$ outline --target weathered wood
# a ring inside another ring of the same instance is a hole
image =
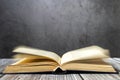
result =
[[[8,75],[4,75],[0,80],[37,80],[41,79],[41,75],[37,74],[6,74]]]
[[[0,73],[2,73],[2,72],[6,66],[16,61],[17,60],[9,59],[0,59]],[[0,77],[4,76],[2,75],[4,74],[0,74]]]
[[[74,80],[83,80],[83,78],[78,74],[71,74],[72,77],[74,77]]]
[[[0,72],[2,72],[6,66],[16,61],[15,59],[0,59]]]
[[[104,61],[110,64],[116,69],[118,69],[116,70],[120,72],[120,59],[118,58],[111,58],[104,60]]]
[[[114,60],[120,64],[120,58],[111,58]]]
[[[7,74],[5,75],[1,74],[0,80],[120,80],[120,75],[118,74],[87,74],[83,73],[85,74]],[[3,70],[7,65],[12,63],[16,61],[17,60],[9,59],[0,59],[0,72],[3,71]],[[120,58],[110,58],[107,60],[106,61],[111,64],[119,71],[120,71],[120,67],[119,69],[120,63]]]
[[[81,74],[81,76],[82,76],[84,80],[120,80],[120,76],[117,74]]]
[[[84,80],[120,80],[120,78],[119,74],[80,74],[81,76],[81,78],[82,76]],[[120,70],[120,59],[118,58],[108,58],[110,59],[106,59],[105,61],[112,65],[113,65],[113,67],[117,69],[119,72]],[[119,61],[116,61],[117,60]]]
[[[82,80],[82,78],[77,74],[61,74],[57,75],[56,73],[56,75],[50,74],[51,75],[45,74],[47,75],[42,75],[40,80],[55,80],[53,79],[58,80]]]
[[[82,80],[82,78],[77,74],[62,74],[58,75],[54,74],[14,74],[10,75],[12,74],[8,74],[4,76],[0,79],[1,80],[19,80],[17,79],[22,80]]]

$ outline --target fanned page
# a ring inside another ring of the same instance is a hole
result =
[[[60,56],[59,57],[56,53],[48,51],[37,49],[24,46],[21,46],[17,47],[12,51],[17,53],[26,54],[35,55],[39,57],[40,56],[46,57],[55,61],[60,64],[61,59]]]
[[[104,58],[108,58],[109,56],[109,50],[101,48],[102,47],[94,46],[89,46],[91,47],[87,47],[75,50],[71,51],[68,52],[63,55],[61,59],[61,64],[62,64],[73,61],[78,60],[86,60],[93,59]]]
[[[39,60],[39,62],[43,61],[43,60],[47,62],[47,61],[51,62],[51,61],[55,63],[57,62],[53,60],[46,57],[34,55],[28,54],[19,54],[21,53],[15,55],[12,57],[16,59],[20,59],[20,60],[10,65],[18,65],[22,64],[23,66],[23,64],[32,63],[34,60],[34,62],[38,62]]]

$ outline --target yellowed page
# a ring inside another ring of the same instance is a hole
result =
[[[40,56],[47,57],[55,61],[60,64],[60,59],[61,61],[60,55],[59,57],[56,53],[48,51],[37,49],[24,46],[20,46],[16,48],[12,51],[18,53],[28,54]]]
[[[42,59],[50,59],[47,57],[39,56],[30,54],[26,54],[20,53],[15,55],[14,54],[13,58],[18,58],[16,59],[20,58],[21,59],[26,58],[35,59],[39,59],[37,58]]]
[[[71,61],[78,60],[84,60],[91,59],[104,58],[109,57],[109,51],[106,49],[100,48],[102,47],[94,46],[91,46],[87,47],[75,50],[71,51],[68,52],[63,55],[61,59],[61,64],[63,64]]]

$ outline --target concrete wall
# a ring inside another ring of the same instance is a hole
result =
[[[110,49],[112,56],[115,56],[120,57],[120,0],[0,0],[0,56],[1,58],[6,57],[10,57],[14,54],[11,52],[14,47],[20,45],[25,45],[37,48],[42,49],[53,51],[61,55],[65,52],[71,50],[91,45],[98,45],[104,48]]]

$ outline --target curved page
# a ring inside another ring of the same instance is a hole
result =
[[[100,48],[102,47],[94,46],[89,46],[91,47],[87,47],[76,50],[70,51],[66,53],[62,56],[61,63],[62,64],[72,61],[77,60],[84,60],[91,59],[104,58],[109,57],[109,51],[106,49]]]
[[[16,48],[12,51],[18,53],[28,54],[40,56],[47,57],[55,61],[60,64],[60,59],[61,59],[56,53],[48,51],[42,50],[37,49],[23,46],[20,46]]]

